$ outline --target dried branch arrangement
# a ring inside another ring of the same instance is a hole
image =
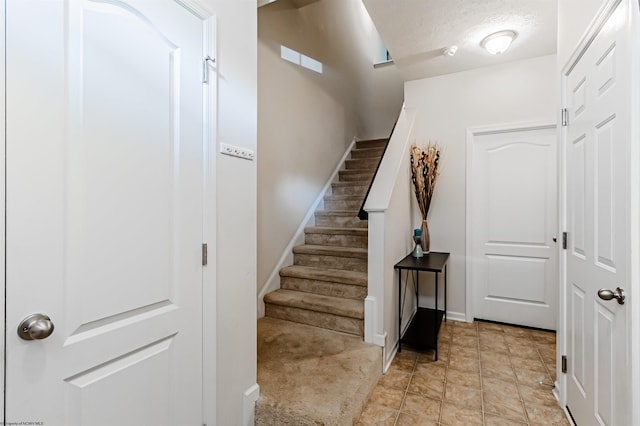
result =
[[[414,145],[411,146],[411,175],[417,202],[424,222],[428,213],[436,183],[437,178],[440,173],[440,148],[437,143],[430,142],[425,149]]]

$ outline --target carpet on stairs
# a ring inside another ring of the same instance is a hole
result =
[[[288,321],[265,317],[258,320],[258,382],[260,386],[260,397],[256,405],[256,425],[313,425],[350,426],[356,422],[382,371],[382,347],[364,343],[360,337]]]
[[[386,147],[387,140],[358,141],[338,174],[338,180],[332,183],[331,192],[324,195],[324,208],[315,212],[315,224],[305,229],[305,243],[293,248],[294,265],[283,268],[280,272],[280,288],[264,296],[265,316],[363,336],[364,332],[364,299],[367,293],[368,245],[368,221],[358,218],[358,212]]]
[[[352,425],[358,418],[382,371],[382,348],[364,343],[364,300],[367,294],[368,232],[366,220],[360,220],[358,212],[385,148],[387,140],[357,142],[329,194],[325,194],[323,210],[315,211],[315,224],[305,229],[305,244],[293,248],[294,263],[280,270],[280,288],[264,296],[266,318],[258,320],[258,382],[262,392],[256,406],[256,425]]]

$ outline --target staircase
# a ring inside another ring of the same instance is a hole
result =
[[[264,296],[265,316],[361,336],[364,332],[364,299],[367,294],[367,255],[368,239],[367,221],[358,219],[358,212],[388,141],[389,140],[358,141],[340,173],[338,180],[332,184],[332,193],[324,197],[324,209],[315,212],[315,226],[305,228],[305,244],[294,248],[294,265],[283,268],[280,272],[281,288]]]

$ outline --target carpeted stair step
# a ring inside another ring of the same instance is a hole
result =
[[[351,170],[351,169],[356,170],[367,170],[372,171],[376,169],[380,161],[380,157],[371,157],[369,158],[365,158],[349,159],[345,161],[345,168]]]
[[[339,181],[343,182],[358,181],[364,181],[371,182],[374,174],[375,170],[366,171],[357,169],[350,169],[348,170],[340,170],[338,174],[339,176]]]
[[[370,183],[369,181],[354,181],[352,182],[333,182],[331,186],[332,186],[332,195],[358,195],[364,197],[369,187]]]
[[[364,305],[363,301],[314,294],[284,289],[279,289],[264,296],[266,316],[315,326],[357,335],[363,335]]]
[[[357,195],[329,195],[324,197],[324,208],[327,210],[359,210],[362,204],[363,196]]]
[[[324,227],[307,227],[305,230],[305,244],[331,246],[347,247],[368,248],[368,230],[365,228],[346,228]]]
[[[293,247],[294,259],[294,264],[304,266],[351,271],[360,272],[367,272],[367,249],[347,247],[338,247],[315,245],[304,245]]]
[[[357,216],[358,210],[324,210],[315,212],[315,225],[321,227],[331,227],[354,228],[367,228],[369,222],[365,220],[360,220]]]
[[[257,382],[260,387],[260,397],[256,404],[255,426],[315,425],[356,425],[359,417],[381,374],[383,361],[382,348],[363,342],[361,337],[278,319],[265,317],[257,321]]]
[[[309,293],[328,296],[362,300],[367,296],[367,274],[362,272],[344,271],[295,265],[284,268],[280,270],[280,283],[282,289],[292,290]]]
[[[385,148],[387,145],[389,140],[387,139],[378,139],[376,140],[361,140],[356,142],[356,146],[355,147],[356,149],[369,148]]]
[[[371,148],[353,149],[350,154],[351,154],[351,159],[366,158],[381,158],[384,152],[384,148],[383,147],[379,148]]]

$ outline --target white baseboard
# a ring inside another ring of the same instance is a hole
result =
[[[364,301],[365,315],[365,323],[364,338],[365,342],[377,345],[384,348],[386,344],[387,333],[380,334],[376,332],[378,324],[378,320],[377,316],[378,308],[377,299],[372,296],[367,296]]]
[[[255,425],[255,404],[259,397],[259,385],[256,383],[250,387],[244,392],[243,397],[243,420],[242,424],[245,426]]]
[[[465,313],[449,311],[447,311],[446,316],[447,320],[457,321],[464,322],[471,322],[474,320],[470,321],[467,321]]]
[[[323,201],[324,197],[327,193],[346,160],[358,139],[354,138],[331,175],[305,215],[298,228],[289,243],[284,250],[279,260],[266,281],[258,293],[257,300],[258,318],[264,317],[265,313],[265,308],[263,299],[266,294],[280,288],[280,278],[279,273],[280,269],[293,264],[293,247],[303,244],[305,236],[304,231],[306,227],[314,223],[314,214]]]
[[[398,344],[396,343],[386,355],[384,360],[382,361],[384,362],[383,369],[383,373],[387,373],[397,353],[398,348]]]

